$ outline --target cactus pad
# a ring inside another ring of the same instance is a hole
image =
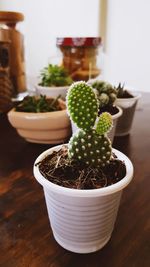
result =
[[[112,126],[112,116],[107,112],[105,112],[101,114],[98,121],[96,128],[96,132],[100,135],[102,135],[110,131],[110,130]]]
[[[92,88],[88,84],[83,81],[79,81],[81,82],[76,82],[71,85],[68,91],[67,96],[67,104],[68,112],[70,116],[73,121],[79,128],[84,130],[86,131],[92,129],[95,123],[96,118],[98,113],[98,102],[94,92]]]
[[[109,163],[110,157],[111,159],[111,154],[112,150],[110,140],[106,137],[103,135],[99,135],[93,128],[93,130],[86,132],[82,130],[80,130],[73,136],[71,138],[69,142],[68,148],[69,156],[72,158],[79,160],[84,163],[91,166],[96,167],[104,166]]]

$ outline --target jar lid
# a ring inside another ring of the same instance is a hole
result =
[[[2,22],[8,24],[15,23],[16,25],[16,23],[24,20],[24,16],[23,14],[19,12],[5,11],[0,11],[0,22]]]
[[[60,47],[62,46],[66,47],[64,46],[70,46],[70,47],[74,46],[78,47],[89,46],[93,46],[95,47],[100,45],[101,43],[101,37],[85,37],[77,38],[79,37],[71,38],[67,37],[61,38],[58,37],[56,40],[56,45]]]

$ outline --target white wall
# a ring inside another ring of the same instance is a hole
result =
[[[100,20],[100,0],[10,0],[0,0],[0,9],[7,10],[20,11],[24,13],[26,20],[18,25],[20,30],[24,33],[25,39],[26,70],[28,75],[37,76],[42,68],[47,64],[49,59],[56,52],[55,43],[56,36],[99,36],[99,21],[104,22]],[[120,82],[131,85],[135,89],[146,91],[150,91],[150,32],[149,28],[150,22],[150,0],[101,0],[105,8],[107,2],[107,23],[105,61],[104,75],[105,79],[116,83]]]
[[[150,0],[108,0],[107,32],[107,41],[105,63],[105,78],[111,81],[116,82],[124,82],[129,85],[133,86],[133,89],[137,89],[145,91],[150,91],[150,25]]]
[[[25,21],[18,25],[18,29],[24,34],[25,40],[25,47],[26,67],[27,75],[33,76],[38,75],[40,71],[48,62],[49,58],[55,54],[56,50],[55,43],[56,37],[68,36],[74,36],[78,37],[87,36],[98,36],[99,30],[99,0],[32,0],[1,0],[0,5],[1,10],[19,11],[24,13],[25,17]]]

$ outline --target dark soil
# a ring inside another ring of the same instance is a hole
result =
[[[131,93],[126,90],[125,91],[124,89],[122,94],[117,97],[119,98],[133,98],[134,97]]]
[[[105,106],[100,108],[98,114],[99,115],[104,112],[108,112],[112,115],[113,115],[117,114],[119,110],[118,109],[116,106],[111,105],[107,105]]]
[[[110,164],[104,167],[95,169],[90,166],[85,166],[85,164],[68,158],[68,154],[67,147],[64,145],[58,152],[54,152],[50,155],[47,156],[47,157],[37,164],[42,175],[51,182],[64,187],[78,189],[95,189],[105,187],[114,184],[123,179],[126,174],[126,168],[124,162],[117,159],[115,155],[113,155],[113,159],[110,162]]]

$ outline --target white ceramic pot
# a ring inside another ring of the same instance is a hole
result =
[[[51,112],[34,113],[24,112],[20,112],[16,111],[13,109],[9,112],[8,113],[8,117],[9,121],[14,128],[16,128],[17,131],[20,136],[24,138],[28,141],[33,143],[50,144],[58,144],[63,143],[67,140],[71,133],[71,129],[70,120],[68,116],[66,111],[66,107],[64,101],[60,100],[59,101],[59,102],[63,110]]]
[[[117,105],[118,111],[119,112],[113,115],[112,116],[113,122],[113,126],[111,130],[108,134],[109,140],[110,138],[110,140],[112,144],[114,139],[117,123],[120,116],[121,118],[122,113],[122,109],[118,106]],[[71,122],[72,134],[74,134],[78,129],[78,128],[72,120]]]
[[[61,96],[61,98],[65,99],[66,97],[67,91],[69,87],[70,86],[56,86],[58,87],[54,86],[49,87],[37,85],[36,84],[35,89],[37,94],[40,95],[46,95],[47,97],[51,97],[55,98],[59,96],[60,94]]]
[[[124,161],[126,165],[127,173],[125,177],[120,181],[112,185],[105,188],[86,190],[73,189],[62,187],[52,183],[43,177],[39,170],[37,163],[54,151],[59,150],[62,146],[56,146],[44,152],[36,159],[34,167],[34,175],[36,179],[43,187],[48,214],[51,226],[55,240],[64,248],[70,251],[78,253],[88,253],[96,251],[102,248],[109,240],[113,231],[118,209],[122,192],[122,191],[131,181],[133,174],[133,167],[131,161],[122,153],[114,149],[113,152],[117,155],[119,159]]]
[[[132,98],[117,98],[115,103],[120,107],[121,107],[123,112],[122,116],[118,119],[118,121],[115,134],[117,136],[124,136],[129,134],[131,130],[132,125],[135,112],[136,106],[138,102],[138,101],[141,96],[139,93],[130,93],[134,95],[134,97]]]

